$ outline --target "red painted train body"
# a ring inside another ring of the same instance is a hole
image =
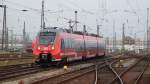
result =
[[[48,28],[50,29],[45,29],[39,32],[37,36],[35,41],[33,41],[32,45],[33,55],[37,57],[36,58],[35,62],[38,63],[42,64],[45,63],[58,63],[75,60],[81,59],[85,59],[91,57],[100,56],[105,55],[105,45],[103,39],[104,38],[89,35],[85,35],[70,33],[69,34],[66,30],[58,28]]]

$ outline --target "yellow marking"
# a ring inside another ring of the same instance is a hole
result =
[[[63,67],[66,72],[68,70],[68,66],[67,65],[63,65],[65,66]]]

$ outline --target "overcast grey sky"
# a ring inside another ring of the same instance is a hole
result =
[[[104,36],[105,37],[112,37],[113,20],[114,22],[115,20],[115,29],[117,33],[117,37],[121,39],[122,28],[122,24],[125,23],[126,25],[126,35],[129,35],[134,36],[135,31],[139,33],[136,35],[143,38],[146,30],[146,8],[150,7],[150,0],[45,0],[45,16],[46,26],[58,26],[68,28],[68,20],[67,20],[63,18],[74,19],[74,11],[77,10],[78,12],[78,20],[80,23],[78,26],[78,30],[83,30],[83,26],[84,24],[88,26],[87,31],[94,33],[96,33],[96,24],[102,25],[100,31]],[[2,4],[2,2],[7,5],[7,22],[8,22],[7,26],[11,29],[15,30],[17,34],[18,33],[20,34],[23,32],[21,32],[23,28],[23,21],[26,21],[27,32],[29,32],[33,37],[40,29],[40,21],[41,1],[43,0],[0,0],[0,4]],[[2,8],[0,8],[0,27],[2,30],[2,20],[3,12]],[[29,10],[26,12],[19,11],[23,9]]]

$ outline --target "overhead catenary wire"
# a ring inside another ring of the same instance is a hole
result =
[[[9,3],[14,5],[17,6],[23,7],[34,11],[38,11],[39,13],[40,9],[38,9],[26,6],[19,3],[14,2],[10,1],[4,1],[9,4]]]
[[[90,12],[92,11],[86,10],[86,9],[79,6],[73,2],[69,0],[63,0],[66,2],[74,6],[79,9],[81,9],[79,11],[85,12],[92,15],[95,15],[95,12]]]
[[[132,7],[129,0],[126,0],[127,4],[133,12],[136,12]]]
[[[88,14],[92,14],[90,15],[94,14],[94,13],[88,10],[86,10],[86,9],[79,6],[75,3],[74,3],[70,0],[65,0],[65,1],[74,6],[77,8],[78,8],[83,12],[87,13]],[[24,7],[31,10],[39,13],[40,11],[40,9],[32,8],[18,3],[11,1],[5,1],[8,3],[13,4],[19,6]],[[43,12],[46,12],[48,14],[54,14],[52,13],[56,14],[55,13],[63,12],[61,10],[55,11],[46,10]],[[67,9],[66,11],[68,11]],[[19,10],[18,9],[18,11],[19,11]],[[65,11],[65,10],[64,9],[64,11]],[[79,11],[79,10],[78,9],[78,11]]]

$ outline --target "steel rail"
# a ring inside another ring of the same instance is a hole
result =
[[[119,75],[112,66],[112,64],[117,63],[115,62],[111,62],[113,63],[109,64],[109,67],[113,72],[119,80],[120,84],[124,84],[120,76]]]
[[[145,66],[140,74],[134,83],[135,84],[139,84],[139,82],[141,79],[144,73],[148,67],[150,63],[149,59],[148,61],[145,65]]]
[[[58,80],[59,76],[60,78],[66,76],[64,75],[72,74],[77,72],[81,72],[83,73],[72,75],[71,76],[71,77],[63,79],[64,80],[58,81],[57,82],[57,84],[61,84],[70,81],[68,80],[73,80],[74,79],[82,76],[86,74],[90,73],[94,71],[95,72],[95,76],[97,74],[97,70],[104,67],[109,66],[104,62],[99,62],[99,63],[91,65],[91,66],[80,69],[73,71],[65,73],[64,73],[57,75],[54,76],[49,78],[39,80],[35,81],[32,83],[30,84],[36,84],[43,81],[50,80],[51,80],[51,81],[56,79],[57,78]],[[96,78],[95,82],[94,80],[93,83],[98,83],[96,82],[97,80],[97,76],[94,77]],[[109,61],[111,60],[110,58]],[[97,66],[100,65],[99,67]],[[83,71],[85,72],[82,72]]]
[[[106,68],[108,66],[111,71],[117,76],[117,75],[113,69],[111,68],[111,64],[117,62],[119,60],[117,59],[115,60],[112,61],[114,62],[109,63],[111,62],[108,62],[112,60],[104,60],[106,61],[104,63],[106,64]],[[98,84],[98,69],[100,69],[102,68],[98,68],[98,65],[96,65],[96,66],[95,70],[96,68],[95,72],[96,76],[95,74],[95,80],[94,84]],[[104,68],[104,67],[103,66],[103,68]]]
[[[141,58],[141,59],[136,62],[136,63],[129,67],[125,70],[120,73],[119,76],[121,77],[127,72],[139,63],[140,63],[140,61],[144,58]],[[119,78],[115,77],[112,81],[107,84],[112,84]]]
[[[0,80],[2,80],[15,77],[28,74],[29,74],[33,73],[43,70],[37,67],[25,67],[21,69],[20,67],[19,69],[17,68],[12,70],[11,72],[11,70],[4,72],[3,70],[3,73],[0,73]]]
[[[96,64],[95,67],[95,79],[94,84],[97,84],[98,74],[98,69],[96,68],[98,68]]]

